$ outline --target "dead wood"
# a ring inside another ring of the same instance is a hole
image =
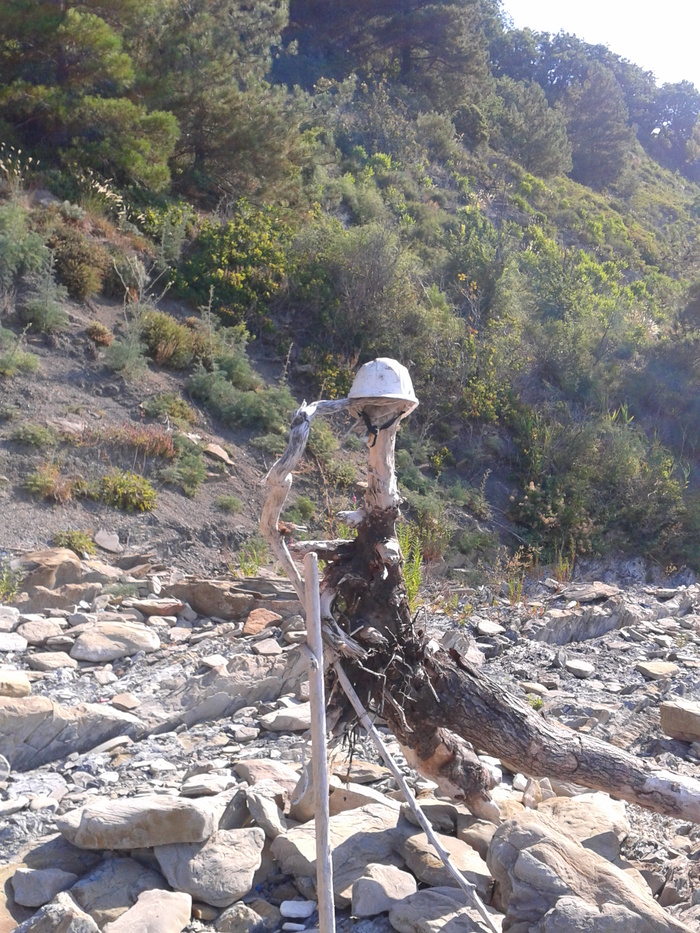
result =
[[[357,538],[314,543],[314,548],[328,562],[321,585],[321,613],[329,663],[338,656],[364,707],[385,720],[398,739],[410,764],[437,783],[445,794],[464,801],[477,814],[498,821],[498,811],[489,796],[489,776],[475,755],[475,749],[498,757],[510,768],[531,776],[546,776],[578,783],[667,815],[700,822],[700,781],[672,773],[599,740],[546,720],[474,667],[426,638],[410,614],[402,572],[403,561],[396,536],[400,500],[394,468],[394,447],[399,419],[379,432],[369,450],[368,488],[361,508],[341,516],[357,529]],[[294,416],[289,448],[270,472],[271,494],[263,514],[262,529],[302,595],[303,581],[276,523],[291,484],[291,472],[303,453],[313,415],[343,408],[340,404],[323,402],[301,408]],[[355,715],[329,666],[327,673],[330,720],[338,730],[353,723]],[[386,401],[364,409],[373,425],[391,421],[391,410]],[[292,550],[301,555],[310,549],[303,543]]]

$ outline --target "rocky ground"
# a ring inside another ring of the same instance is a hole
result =
[[[288,583],[271,575],[239,581],[202,579],[171,570],[143,551],[104,552],[99,560],[81,560],[70,550],[57,549],[24,555],[22,591],[11,606],[0,607],[0,855],[4,895],[0,900],[0,931],[94,933],[312,930],[317,926],[313,824],[304,766],[310,761],[308,690],[301,609]],[[646,757],[678,773],[698,775],[700,745],[700,588],[544,581],[516,606],[495,591],[457,587],[430,602],[425,622],[433,636],[482,665],[486,672],[545,716]],[[435,797],[435,787],[409,769],[395,741],[389,745],[454,861],[476,886],[498,929],[519,933],[700,931],[700,827],[669,819],[545,775],[510,774],[494,757],[483,757],[498,782],[492,794],[501,811],[501,826],[475,819],[463,806]],[[338,927],[366,931],[485,931],[484,925],[435,856],[386,769],[362,740],[351,758],[342,746],[335,751],[330,799]]]

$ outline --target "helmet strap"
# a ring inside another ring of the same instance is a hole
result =
[[[400,417],[401,412],[395,415],[383,425],[379,426],[374,425],[364,409],[359,412],[362,417],[368,433],[371,438],[370,448],[375,446],[377,440],[377,436],[379,432],[387,429],[393,425]]]

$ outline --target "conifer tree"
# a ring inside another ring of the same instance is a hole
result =
[[[570,143],[567,136],[565,121],[560,111],[549,106],[542,87],[533,82],[516,82],[504,77],[499,81],[497,90],[504,105],[499,119],[500,129],[498,140],[502,149],[522,164],[527,170],[545,178],[570,171],[572,167]]]

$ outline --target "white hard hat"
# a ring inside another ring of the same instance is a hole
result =
[[[407,368],[395,360],[388,358],[379,358],[363,365],[357,373],[349,394],[349,399],[367,401],[377,401],[383,399],[396,399],[404,403],[402,407],[405,414],[411,411],[419,404],[415,395],[411,379]]]

